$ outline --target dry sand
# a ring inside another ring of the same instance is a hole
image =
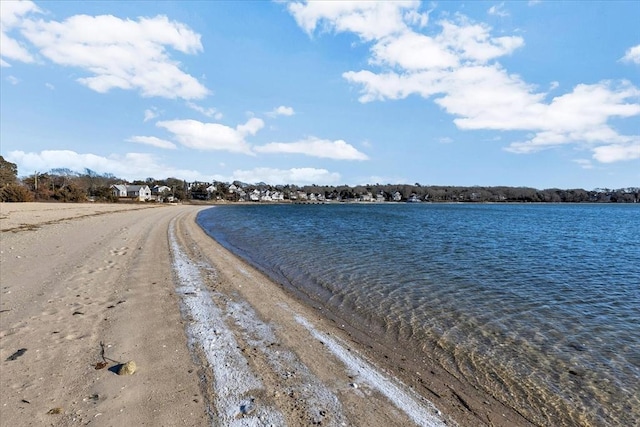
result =
[[[125,204],[24,204],[0,204],[0,425],[5,426],[50,425],[146,426],[201,426],[322,425],[328,426],[485,425],[510,426],[530,425],[518,413],[460,382],[434,365],[428,372],[416,372],[410,361],[397,364],[385,354],[393,351],[356,334],[321,309],[305,304],[214,242],[195,223],[195,215],[204,207]],[[120,364],[133,360],[138,368],[133,375],[117,375]]]

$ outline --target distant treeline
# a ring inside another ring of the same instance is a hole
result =
[[[67,169],[54,169],[45,173],[37,173],[21,178],[17,177],[17,166],[0,156],[0,202],[41,201],[80,202],[88,201],[115,202],[121,200],[114,193],[111,185],[123,183],[136,185],[165,186],[171,189],[172,199],[184,201],[193,200],[237,202],[266,199],[255,195],[280,195],[278,200],[291,201],[308,200],[346,202],[392,201],[405,202],[519,202],[582,203],[586,202],[611,203],[638,203],[640,199],[640,188],[636,187],[617,189],[600,188],[589,191],[582,189],[547,189],[541,190],[525,187],[511,187],[501,186],[489,187],[475,186],[471,187],[394,184],[349,186],[290,185],[248,184],[236,181],[231,183],[219,182],[188,182],[175,178],[158,179],[150,178],[128,182],[109,174],[100,174],[88,169],[78,173]]]
[[[606,188],[589,191],[582,189],[559,189],[555,188],[540,190],[534,188],[498,186],[492,187],[475,186],[469,187],[459,186],[401,185],[377,185],[348,187],[322,187],[312,186],[303,187],[303,191],[324,193],[327,197],[332,198],[339,196],[344,200],[348,200],[361,198],[363,194],[371,193],[374,197],[381,193],[386,200],[393,200],[394,195],[400,194],[402,201],[447,202],[545,202],[556,203],[567,202],[571,203],[590,202],[613,202],[632,203],[640,201],[640,188],[606,189]]]

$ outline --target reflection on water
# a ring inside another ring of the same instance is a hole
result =
[[[197,221],[216,240],[276,278],[340,313],[354,313],[387,339],[409,340],[428,352],[446,368],[522,411],[532,421],[544,425],[640,425],[640,245],[638,241],[639,205],[537,205],[349,204],[345,205],[247,205],[215,207],[200,213]]]

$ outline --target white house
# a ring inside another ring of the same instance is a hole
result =
[[[257,189],[255,189],[249,193],[249,197],[250,201],[254,201],[255,202],[260,201],[261,195],[260,191]]]
[[[371,202],[373,199],[372,193],[371,192],[367,192],[367,193],[361,195],[360,200],[364,202]]]
[[[127,189],[126,185],[120,184],[115,184],[111,186],[112,191],[114,195],[115,196],[119,198],[122,197],[127,197]]]
[[[165,185],[155,185],[151,190],[151,194],[154,195],[158,195],[171,192],[171,188]]]
[[[165,185],[156,185],[151,188],[151,200],[155,200],[159,202],[173,202],[174,198],[172,194],[173,192],[171,188]]]
[[[269,191],[267,191],[262,194],[261,193],[260,200],[262,202],[269,202],[273,201],[271,194]]]
[[[143,201],[147,201],[151,199],[151,190],[148,185],[136,185],[116,184],[111,186],[114,195],[119,198],[129,198],[134,200]]]

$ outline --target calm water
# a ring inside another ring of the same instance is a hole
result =
[[[410,342],[429,354],[451,372],[521,410],[530,420],[542,425],[640,425],[640,205],[341,204],[337,205],[244,205],[215,207],[199,213],[198,222],[213,238],[285,284],[294,287],[335,312],[353,314],[371,327],[371,334],[386,339]]]

